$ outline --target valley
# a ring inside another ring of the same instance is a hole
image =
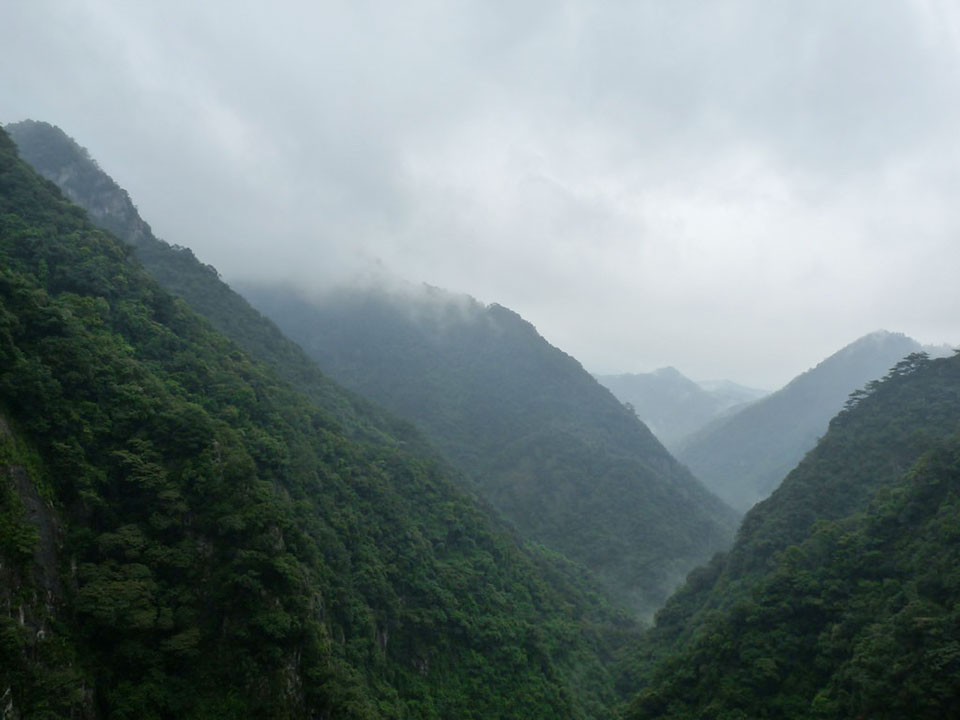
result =
[[[452,291],[392,279],[308,292],[281,284],[225,281],[189,249],[157,239],[128,194],[62,129],[28,120],[0,135],[0,685],[5,718],[600,718],[948,718],[960,702],[958,628],[960,357],[897,333],[876,332],[857,340],[771,394],[730,383],[695,384],[672,368],[646,374],[593,376],[516,312]]]

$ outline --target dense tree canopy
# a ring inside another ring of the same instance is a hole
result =
[[[7,715],[20,718],[614,718],[623,697],[633,696],[624,713],[631,719],[947,718],[960,716],[960,357],[934,360],[915,352],[852,396],[822,439],[771,496],[746,515],[733,549],[691,573],[644,636],[594,590],[589,574],[542,547],[525,545],[468,492],[413,428],[327,380],[305,354],[189,253],[156,240],[110,182],[99,221],[129,235],[133,248],[91,225],[85,214],[18,160],[11,141],[0,132],[0,700]],[[531,525],[575,537],[585,560],[648,534],[643,552],[611,564],[610,571],[663,576],[651,557],[676,538],[635,516],[638,534],[606,536],[578,523],[573,508],[616,528],[616,518],[580,479],[623,489],[622,500],[638,475],[655,479],[649,507],[677,526],[676,488],[689,488],[694,507],[707,501],[648,433],[624,420],[629,411],[596,398],[576,362],[543,343],[532,327],[506,309],[432,303],[414,324],[368,295],[350,313],[392,352],[364,356],[384,363],[382,382],[395,385],[397,407],[426,411],[424,425],[495,499],[534,499]],[[102,186],[104,177],[75,146],[74,191]],[[413,386],[396,380],[433,368]],[[621,660],[617,689],[611,666]]]
[[[630,622],[609,609],[577,570],[555,556],[524,548],[428,460],[417,460],[388,442],[356,443],[331,418],[152,281],[124,245],[91,224],[86,215],[18,160],[11,140],[0,134],[0,455],[0,551],[5,584],[0,594],[0,692],[25,719],[77,715],[118,718],[331,717],[601,717],[613,698],[604,663]]]
[[[412,418],[441,450],[473,479],[476,489],[528,536],[590,567],[611,594],[642,615],[652,615],[690,568],[729,546],[737,516],[672,458],[649,430],[571,357],[549,344],[531,325],[511,310],[432,288],[356,289],[327,293],[318,301],[302,298],[285,288],[243,288],[244,292],[337,379],[402,416]]]
[[[831,424],[828,434],[771,498],[748,513],[732,552],[691,575],[686,585],[658,615],[656,628],[640,642],[624,684],[642,688],[628,716],[635,719],[750,718],[956,718],[960,702],[960,463],[960,357],[932,361],[916,353],[894,367],[883,380],[869,384]]]

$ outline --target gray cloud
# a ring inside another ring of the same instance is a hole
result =
[[[159,236],[190,247],[232,279],[268,276],[320,287],[379,265],[404,276],[511,306],[536,324],[545,336],[597,371],[638,371],[672,363],[693,376],[723,376],[773,387],[859,335],[880,327],[905,331],[925,341],[957,341],[960,286],[949,275],[960,263],[957,211],[960,14],[949,1],[673,2],[344,2],[224,3],[34,0],[12,5],[0,30],[0,123],[31,117],[57,123],[88,149],[131,194]]]

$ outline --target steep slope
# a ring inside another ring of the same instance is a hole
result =
[[[414,419],[432,441],[475,480],[478,491],[511,520],[523,534],[588,566],[614,595],[643,615],[656,608],[692,565],[726,546],[732,531],[732,513],[681,467],[636,417],[586,373],[575,360],[547,343],[527,321],[505,308],[430,288],[396,287],[388,289],[355,289],[329,293],[313,302],[281,288],[241,287],[241,292],[276,322],[335,378],[400,415]]]
[[[667,367],[648,373],[612,375],[599,375],[595,378],[613,393],[621,402],[630,404],[638,416],[664,445],[673,452],[691,435],[725,412],[736,406],[759,399],[766,392],[743,387],[729,382],[718,381],[706,388],[686,377],[675,368]]]
[[[908,354],[923,350],[917,342],[902,334],[879,331],[866,336],[852,343],[793,380],[782,389],[748,406],[736,414],[718,420],[690,438],[678,449],[677,456],[713,491],[735,508],[744,511],[771,493],[785,476],[816,443],[826,430],[830,420],[842,407],[849,394],[869,381],[883,376],[889,368]]]
[[[334,416],[355,437],[388,444],[423,456],[432,452],[413,429],[354,395],[343,392],[317,371],[315,363],[220,280],[213,269],[200,263],[189,250],[158,241],[137,213],[128,195],[97,167],[86,152],[60,130],[44,123],[28,121],[8,126],[24,157],[49,179],[55,181],[69,197],[86,207],[95,221],[134,245],[137,256],[165,288],[182,297],[216,326],[254,356],[276,367],[281,376],[295,385]],[[707,556],[711,549],[721,546],[730,527],[728,515],[722,510],[721,529],[710,519],[697,531],[692,524],[677,533],[680,540],[658,535],[655,522],[648,531],[637,529],[632,535],[646,544],[639,555],[629,544],[630,534],[612,548],[599,543],[590,556],[579,554],[599,567],[618,562],[621,568],[611,567],[607,575],[612,584],[625,566],[630,576],[641,574],[646,589],[628,601],[645,613],[658,605],[694,559]],[[501,434],[497,444],[487,442],[470,449],[471,438],[464,432],[464,437],[453,441],[466,453],[489,453],[490,447],[501,447],[504,441],[513,442],[513,434]],[[366,336],[369,347],[380,347],[394,336],[394,327],[380,327],[381,338]],[[492,405],[483,417],[483,428],[497,428],[503,422]],[[680,511],[684,515],[690,509],[675,497],[653,507]],[[444,423],[445,431],[433,436],[441,441],[460,431],[452,423]],[[400,413],[406,413],[413,403],[403,402],[388,406]],[[384,382],[389,383],[393,373],[390,361],[382,369]],[[325,352],[315,337],[310,337],[314,354]],[[371,389],[360,381],[350,386],[365,393]],[[651,455],[653,464],[659,463],[661,450],[657,446]],[[703,501],[702,492],[694,489],[693,505]],[[569,516],[551,519],[555,527],[570,520]],[[575,462],[608,462],[588,460],[580,451]],[[376,362],[381,355],[378,349],[365,362]],[[470,472],[478,469],[476,463],[463,463]],[[418,389],[396,390],[415,396]],[[619,589],[635,587],[632,578]],[[625,557],[622,561],[609,560],[617,553]],[[596,394],[597,388],[591,386],[587,395]],[[690,484],[685,476],[680,487]],[[641,431],[639,443],[647,442]],[[553,534],[565,534],[558,527]]]
[[[853,397],[846,410],[833,420],[825,437],[771,496],[748,513],[732,552],[693,574],[657,617],[657,624],[634,654],[634,666],[625,683],[643,688],[628,714],[631,719],[744,718],[956,718],[960,701],[960,571],[960,357],[931,360],[917,353],[900,362],[886,378]]]
[[[94,226],[50,184],[17,159],[12,141],[0,132],[0,574],[0,696],[10,717],[157,718],[601,717],[611,697],[604,665],[618,634],[631,629],[559,559],[525,551],[513,537],[493,528],[487,515],[428,461],[417,461],[387,443],[356,445],[328,416],[153,282],[124,245]]]
[[[333,417],[355,438],[391,444],[399,442],[421,454],[429,454],[430,450],[412,427],[330,381],[304,352],[220,279],[216,269],[200,262],[189,248],[169,244],[155,237],[148,224],[141,218],[127,192],[103,171],[85,150],[59,128],[43,122],[28,120],[7,125],[5,129],[16,144],[20,156],[42,175],[56,184],[68,198],[85,209],[93,222],[133,246],[137,258],[157,282],[168,291],[185,299],[189,305],[252,356],[272,366],[282,378],[293,384]]]

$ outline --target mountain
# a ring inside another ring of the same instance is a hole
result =
[[[32,120],[7,126],[25,159],[91,213],[91,218],[132,244],[140,261],[165,289],[181,297],[251,355],[275,367],[277,372],[334,417],[351,437],[425,455],[435,455],[420,434],[397,416],[434,428],[429,438],[473,478],[484,477],[474,488],[502,510],[509,502],[515,511],[505,513],[530,537],[558,549],[573,548],[572,558],[591,566],[617,598],[644,615],[651,614],[692,565],[730,543],[734,516],[690,478],[644,429],[571,359],[550,347],[525,323],[499,308],[504,328],[515,326],[537,352],[564,369],[548,382],[571,386],[559,393],[565,408],[554,421],[555,404],[543,403],[554,390],[541,384],[539,404],[520,410],[510,398],[479,392],[476,383],[486,381],[480,362],[462,377],[478,401],[474,406],[453,408],[450,418],[444,405],[463,392],[455,371],[447,372],[442,390],[427,370],[439,361],[413,342],[422,319],[449,314],[442,326],[452,332],[435,336],[450,358],[463,357],[471,343],[488,341],[470,332],[470,322],[454,331],[472,304],[449,294],[442,303],[409,301],[402,310],[382,304],[377,312],[411,314],[405,326],[383,316],[376,327],[372,316],[341,317],[333,321],[338,327],[321,338],[304,326],[299,334],[292,332],[297,319],[283,312],[273,316],[329,373],[355,392],[344,392],[317,369],[315,362],[187,250],[156,239],[127,194],[94,163],[86,151],[55,127]],[[564,427],[530,434],[534,422]],[[604,480],[602,493],[587,485],[596,475]],[[622,445],[617,455],[607,455],[602,443]],[[500,468],[482,464],[502,452]],[[618,493],[624,483],[628,505],[621,508]],[[436,424],[416,413],[430,407]],[[667,513],[689,519],[677,524],[666,521]],[[617,523],[605,528],[609,513],[617,515]],[[387,413],[362,398],[366,396],[387,408]],[[356,334],[359,343],[351,350],[349,335]],[[360,371],[373,374],[367,383],[359,377]],[[457,331],[466,344],[458,350]],[[519,501],[508,497],[512,492],[524,495]],[[339,309],[351,313],[349,301]],[[581,507],[595,508],[587,517]],[[517,367],[508,361],[502,371]]]
[[[665,446],[674,453],[685,439],[730,409],[761,398],[766,392],[723,380],[695,383],[671,366],[648,373],[611,375],[596,375],[596,379],[613,393],[621,402],[629,404],[639,417]]]
[[[703,380],[697,381],[698,385],[719,401],[723,412],[727,411],[752,402],[768,395],[771,391],[745,386],[726,379],[718,380]]]
[[[960,356],[933,360],[918,352],[901,361],[880,381],[873,382],[832,420],[824,437],[768,499],[755,506],[746,516],[732,551],[697,570],[657,616],[656,626],[631,653],[633,663],[622,682],[640,690],[627,715],[628,720],[723,718],[833,719],[870,717],[880,720],[957,718],[960,700],[960,472]]]
[[[511,520],[522,534],[587,566],[613,595],[643,616],[653,612],[694,563],[729,545],[734,514],[679,465],[640,421],[587,373],[577,361],[546,342],[532,325],[507,308],[429,287],[393,285],[332,291],[311,299],[278,287],[242,286],[241,291],[311,355],[334,378],[399,415],[414,420],[439,449],[472,478],[479,493]]]
[[[142,219],[127,192],[103,171],[84,149],[59,128],[40,121],[27,120],[7,125],[5,129],[17,146],[20,156],[46,178],[55,183],[68,198],[85,209],[93,222],[133,246],[137,258],[163,288],[181,298],[249,354],[273,367],[281,377],[306,394],[340,424],[354,439],[415,447],[420,454],[430,454],[430,448],[411,426],[331,381],[301,349],[222,280],[214,267],[200,262],[189,248],[170,244],[155,237],[149,225]]]
[[[94,226],[87,215],[18,158],[13,143],[0,131],[0,694],[6,718],[291,718],[604,717],[614,700],[607,665],[633,624],[592,590],[584,573],[557,556],[524,545],[447,476],[444,466],[414,453],[380,429],[358,441],[333,417],[156,283],[134,257],[134,249]]]
[[[924,350],[919,343],[900,333],[879,331],[858,339],[793,380],[780,390],[729,416],[720,418],[686,440],[677,451],[677,456],[708,487],[735,508],[744,511],[771,493],[783,478],[816,443],[826,430],[830,419],[842,408],[849,394],[869,382],[884,375],[889,368],[908,354]]]

